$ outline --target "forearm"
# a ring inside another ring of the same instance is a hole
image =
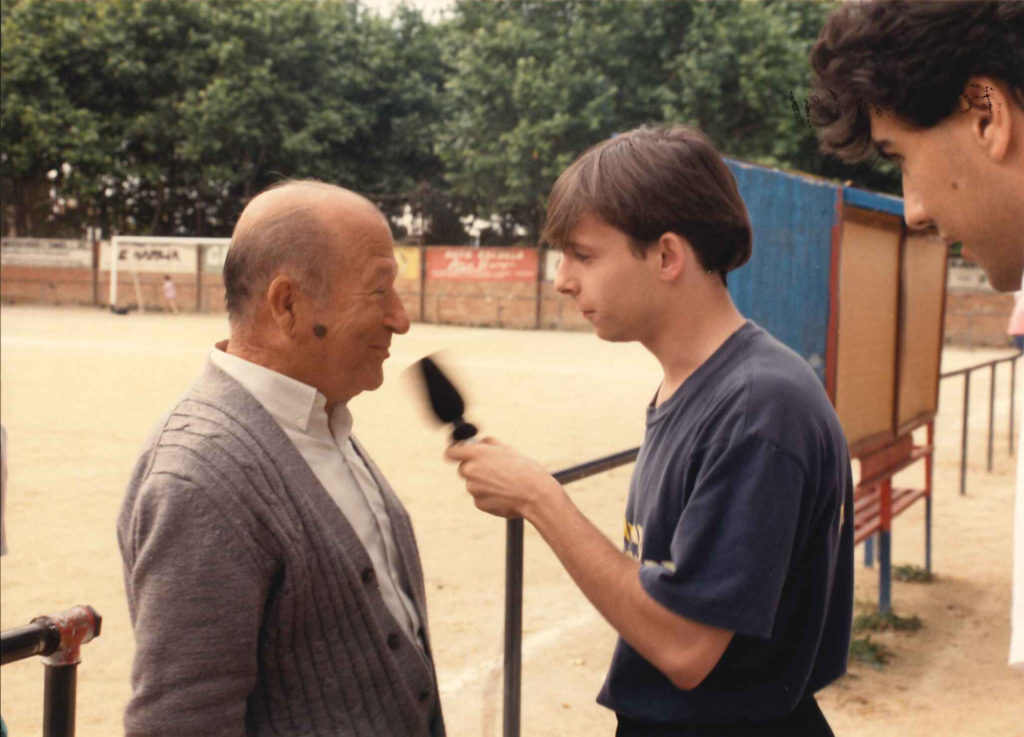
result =
[[[598,610],[632,647],[681,689],[694,688],[717,663],[732,636],[730,632],[685,618],[664,607],[647,594],[640,583],[639,565],[618,550],[575,506],[555,479],[535,462],[491,441],[478,444],[455,444],[446,451],[447,458],[460,462],[459,470],[477,507],[486,512],[506,517],[522,517],[531,522],[549,545],[578,586]]]
[[[537,497],[545,500],[525,510],[527,518],[539,532],[584,594],[627,643],[680,688],[694,688],[718,661],[732,634],[677,615],[654,600],[642,587],[639,575],[640,564],[615,547],[602,532],[585,517],[560,487],[556,492],[552,486],[550,492]]]

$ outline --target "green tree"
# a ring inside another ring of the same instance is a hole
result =
[[[0,5],[3,43],[0,49],[0,97],[3,103],[0,118],[0,146],[4,231],[25,234],[44,229],[60,232],[58,221],[78,224],[88,206],[79,194],[87,188],[91,173],[109,164],[109,155],[101,143],[103,123],[101,116],[81,103],[92,94],[103,51],[96,45],[97,9],[86,4],[65,2],[12,2],[5,0]]]
[[[808,54],[833,2],[749,1],[735,2],[481,2],[473,0],[458,4],[447,41],[447,59],[452,71],[446,89],[444,126],[437,140],[448,186],[480,216],[498,215],[503,225],[499,240],[512,242],[517,225],[527,230],[529,240],[535,240],[544,210],[545,197],[558,174],[584,149],[607,137],[645,123],[686,123],[704,129],[726,155],[854,181],[877,189],[892,187],[892,176],[869,167],[851,167],[820,155],[814,133],[801,115],[809,75]]]
[[[854,180],[861,185],[893,192],[894,183],[891,168],[847,165],[820,154],[815,134],[807,121],[804,107],[808,93],[810,51],[834,2],[794,2],[790,0],[694,3],[692,19],[673,54],[666,60],[663,92],[663,119],[695,126],[707,133],[725,154],[767,165],[790,168],[829,177]]]
[[[663,92],[665,119],[697,126],[709,135],[720,149],[733,155],[772,165],[792,165],[814,151],[814,134],[794,116],[790,99],[802,99],[806,94],[808,53],[830,5],[822,3],[762,2],[696,3],[692,18],[674,54],[667,60]]]
[[[459,3],[447,42],[447,59],[453,70],[446,87],[445,124],[438,137],[438,150],[446,166],[447,185],[485,217],[495,213],[501,218],[504,239],[512,238],[516,225],[526,228],[530,240],[535,239],[541,223],[547,192],[556,177],[583,149],[613,134],[661,117],[661,59],[685,27],[692,9],[687,4],[555,2],[473,2]]]
[[[384,19],[357,5],[339,0],[196,0],[188,3],[169,0],[97,0],[93,2],[3,0],[3,173],[5,230],[41,230],[28,216],[38,209],[57,221],[45,230],[81,228],[83,219],[114,231],[159,234],[225,234],[249,197],[270,183],[285,177],[316,177],[375,195],[388,209],[401,205],[390,194],[413,191],[420,182],[439,178],[440,164],[432,149],[432,137],[439,120],[439,95],[444,76],[437,28],[425,23],[417,12],[404,9]],[[80,205],[78,219],[53,211],[49,189]]]

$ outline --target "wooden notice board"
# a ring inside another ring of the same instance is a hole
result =
[[[901,223],[898,217],[845,206],[842,223],[838,294],[837,364],[835,405],[853,455],[893,438],[893,415],[896,397],[897,350],[900,266]]]
[[[937,367],[941,354],[947,257],[947,248],[944,242],[934,234],[924,235],[908,232],[904,242],[903,262],[901,272],[902,294],[900,337],[899,384],[897,418],[897,433],[902,434],[930,420],[937,409],[939,374]]]

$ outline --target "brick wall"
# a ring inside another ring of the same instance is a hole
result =
[[[422,314],[419,279],[399,278],[395,285],[411,320],[450,324],[531,329],[537,325],[537,284],[523,282],[444,280],[427,281]],[[1005,328],[1013,305],[1013,295],[996,293],[979,278],[969,279],[978,268],[958,263],[951,275],[946,297],[945,340],[949,344],[1000,347],[1012,344]],[[4,302],[64,305],[109,305],[109,273],[100,271],[95,278],[91,269],[9,265],[0,270],[0,297]],[[556,292],[551,282],[541,282],[539,327],[560,330],[590,330],[591,326],[580,314],[570,299]],[[203,273],[199,307],[204,313],[225,311],[223,285],[220,273]],[[161,290],[162,273],[139,273],[139,287],[148,310],[164,309]],[[194,275],[174,274],[179,309],[190,311],[196,309],[196,281]],[[118,283],[118,303],[123,306],[137,306],[136,289],[130,273],[120,272]]]
[[[406,312],[410,320],[414,322],[422,322],[420,291],[419,279],[396,278],[395,288],[401,299]]]
[[[201,311],[211,313],[221,313],[226,312],[225,298],[223,281],[221,273],[217,272],[203,272],[202,278]]]
[[[537,287],[535,283],[513,282],[446,280],[431,280],[426,282],[426,293],[424,303],[425,321],[431,323],[530,329],[536,326],[536,299]]]
[[[542,286],[541,321],[541,328],[546,329],[583,331],[591,330],[592,326],[582,315],[571,299],[557,292],[551,282],[545,282]]]
[[[945,341],[951,344],[971,346],[1003,347],[1011,344],[1006,328],[1015,300],[1012,293],[998,293],[989,288],[965,290],[951,288],[947,291],[945,321]]]
[[[163,273],[138,273],[138,290],[147,311],[160,311],[164,309],[162,291]],[[196,301],[196,279],[194,275],[186,274],[170,274],[176,288],[176,303],[179,311],[190,312],[195,311]],[[124,307],[138,308],[139,301],[135,283],[131,273],[119,272],[117,286],[117,304]],[[97,304],[101,306],[110,306],[110,272],[99,272],[97,280],[98,286]],[[217,280],[219,284],[220,279],[218,274]],[[223,291],[221,287],[221,301]]]
[[[80,268],[48,267],[7,265],[0,272],[0,299],[7,303],[24,303],[66,305],[94,305],[94,282],[92,269]]]

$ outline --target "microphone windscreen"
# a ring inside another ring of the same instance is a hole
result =
[[[460,394],[434,361],[429,357],[424,357],[419,363],[430,403],[435,414],[443,423],[451,423],[460,419],[464,413],[464,403]]]

